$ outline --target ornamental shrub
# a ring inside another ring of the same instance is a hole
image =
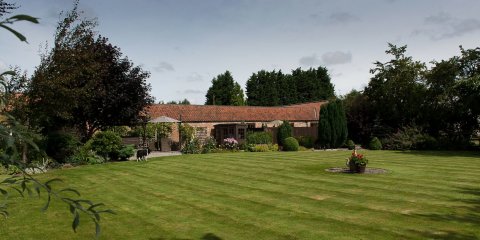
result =
[[[202,147],[202,153],[209,153],[214,152],[217,148],[217,144],[216,140],[212,137],[207,137],[209,138],[206,138]]]
[[[246,138],[246,143],[249,144],[271,144],[273,141],[272,134],[268,132],[248,132]]]
[[[238,147],[238,141],[236,139],[232,138],[227,138],[223,140],[223,147],[228,150],[236,150],[240,149]]]
[[[285,139],[291,137],[292,137],[292,131],[293,131],[292,127],[288,121],[285,121],[279,126],[277,136],[277,141],[280,146],[283,146],[284,142]],[[298,144],[298,141],[297,142]]]
[[[289,137],[284,139],[283,151],[298,151],[299,147],[299,143],[298,142],[295,138],[291,137]]]
[[[110,157],[114,157],[122,147],[122,142],[121,137],[114,132],[110,131],[102,131],[104,132],[99,132],[94,135],[87,143],[91,150],[92,150],[106,161],[110,160]]]
[[[346,143],[346,145],[349,150],[351,150],[355,149],[355,142],[354,144],[353,140],[348,140]]]
[[[382,149],[382,145],[380,141],[377,137],[375,137],[370,141],[369,145],[369,149],[372,150],[380,150]]]
[[[299,140],[298,141],[300,146],[302,146],[306,148],[313,148],[314,146],[314,138],[310,136],[301,136],[295,139]]]
[[[92,150],[91,149],[89,145],[89,142],[83,146],[81,146],[77,152],[73,155],[68,158],[67,158],[66,162],[75,165],[98,164],[104,162],[103,158],[99,156]]]
[[[422,128],[415,126],[408,126],[400,129],[395,133],[390,135],[385,139],[383,139],[383,148],[391,150],[434,150],[440,148],[437,140],[431,136],[424,132]]]
[[[117,151],[118,156],[118,160],[125,161],[129,159],[131,157],[135,155],[135,146],[133,145],[122,145],[122,146],[118,152]]]
[[[247,151],[252,152],[269,152],[278,151],[279,148],[277,144],[250,144],[252,145],[248,145],[248,146],[246,149]]]
[[[182,148],[181,152],[184,154],[198,154],[202,152],[202,150],[200,142],[198,138],[194,138],[185,144],[186,145]]]

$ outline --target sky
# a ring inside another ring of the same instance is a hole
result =
[[[151,94],[159,101],[180,100],[186,98],[195,104],[203,104],[212,79],[227,70],[231,72],[235,80],[245,89],[245,83],[252,74],[261,70],[280,70],[285,73],[290,73],[292,69],[325,66],[328,70],[337,95],[343,95],[354,89],[360,90],[367,85],[371,76],[369,71],[377,60],[383,62],[390,60],[385,53],[388,43],[407,46],[407,54],[420,61],[429,62],[448,58],[460,54],[459,47],[470,48],[480,47],[480,31],[479,0],[277,0],[80,0],[80,8],[86,18],[96,18],[99,24],[96,30],[103,36],[108,37],[111,43],[119,47],[125,56],[151,74],[148,80],[152,87]],[[60,12],[71,10],[74,1],[66,0],[5,0],[21,6],[13,14],[25,13],[40,18],[40,24],[19,23],[14,25],[15,29],[23,33],[28,39],[28,44],[17,41],[14,36],[2,31],[0,41],[0,71],[16,65],[31,75],[40,61],[40,54],[51,46]]]

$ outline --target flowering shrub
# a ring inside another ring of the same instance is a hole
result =
[[[234,150],[238,150],[238,141],[236,139],[232,138],[227,138],[223,140],[223,144],[225,149]]]
[[[348,159],[349,164],[351,162],[358,166],[366,166],[368,163],[368,159],[362,154],[360,154],[355,151],[354,150],[352,154]]]

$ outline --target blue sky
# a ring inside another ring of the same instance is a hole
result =
[[[479,47],[480,31],[479,0],[333,0],[329,1],[293,0],[135,0],[80,0],[80,6],[86,17],[99,19],[98,33],[105,36],[136,64],[151,72],[148,82],[152,84],[152,94],[159,100],[169,101],[186,98],[197,104],[204,104],[205,94],[211,83],[212,78],[227,70],[231,71],[235,79],[243,87],[251,74],[262,69],[289,72],[293,69],[323,66],[328,68],[337,94],[344,94],[353,89],[360,89],[368,83],[370,77],[369,70],[377,60],[384,61],[388,59],[385,52],[388,42],[399,45],[408,45],[408,54],[419,60],[427,62],[448,58],[459,53],[459,45],[469,48]],[[40,18],[40,25],[21,23],[14,26],[28,37],[29,44],[20,43],[3,31],[0,41],[0,71],[11,65],[17,65],[31,74],[40,60],[39,54],[52,40],[60,11],[72,9],[72,0],[18,0],[20,7],[13,13],[26,13]]]

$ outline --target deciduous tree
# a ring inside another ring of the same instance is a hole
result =
[[[138,120],[139,115],[153,100],[149,93],[150,85],[146,83],[149,73],[134,65],[127,57],[123,57],[119,48],[111,44],[106,37],[97,36],[94,30],[97,22],[90,20],[82,20],[77,10],[77,3],[73,10],[67,13],[64,19],[59,22],[55,36],[54,47],[42,56],[41,63],[35,70],[28,95],[32,112],[31,118],[46,131],[50,131],[65,127],[75,127],[82,135],[84,141],[90,138],[95,131],[111,126],[122,125],[131,125]]]

